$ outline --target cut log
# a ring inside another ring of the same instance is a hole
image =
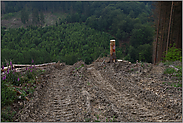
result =
[[[47,63],[36,65],[34,66],[36,67],[40,67],[50,65],[56,64],[56,62],[51,62],[53,63]],[[34,65],[24,65],[16,64],[12,64],[16,67],[14,68],[23,67],[29,67]]]

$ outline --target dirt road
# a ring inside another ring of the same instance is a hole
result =
[[[80,61],[71,66],[67,65],[63,65],[51,66],[47,68],[48,74],[44,75],[42,84],[37,89],[34,94],[34,98],[24,106],[26,107],[17,114],[15,121],[24,122],[79,122],[87,122],[85,121],[95,122],[99,121],[104,122],[118,121],[123,122],[160,122],[173,121],[182,122],[182,88],[177,87],[177,88],[163,84],[161,81],[167,78],[163,74],[164,66],[155,66],[151,64],[144,64],[140,66],[126,62],[108,63],[102,64],[102,62],[96,62],[90,65],[87,65]]]

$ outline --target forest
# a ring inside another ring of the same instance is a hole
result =
[[[123,2],[125,1],[117,2],[66,2],[62,1],[54,2],[12,2],[2,2],[2,15],[5,15],[16,12],[21,12],[21,18],[22,24],[32,23],[25,28],[9,28],[1,27],[1,61],[4,65],[6,60],[11,60],[13,63],[26,64],[30,63],[33,58],[36,64],[54,61],[66,62],[66,64],[73,64],[79,60],[84,60],[88,65],[100,56],[107,56],[109,53],[109,40],[116,39],[116,54],[118,59],[125,59],[135,63],[137,59],[144,62],[152,62],[152,44],[155,34],[155,30],[153,25],[152,10],[153,9],[152,2]],[[44,20],[45,18],[43,14],[46,11],[51,13],[60,12],[60,14],[66,13],[68,15],[64,18],[60,18],[54,25],[48,26],[44,26]],[[29,15],[31,14],[32,21],[29,23]]]
[[[164,56],[168,54],[168,52],[173,55],[169,56],[172,59],[178,60],[178,59],[174,57],[180,57],[178,58],[182,60],[182,27],[179,25],[182,25],[182,2],[180,1],[164,2],[160,1],[155,4],[156,9],[153,10],[154,15],[153,15],[155,27],[156,33],[155,40],[153,46],[153,63],[157,63],[163,60]]]

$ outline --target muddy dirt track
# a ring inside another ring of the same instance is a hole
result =
[[[165,122],[167,121],[182,122],[182,88],[180,87],[175,88],[162,83],[163,80],[167,78],[167,76],[163,75],[164,66],[155,66],[149,63],[138,66],[135,64],[130,64],[126,62],[109,63],[95,62],[88,66],[81,61],[72,65],[58,64],[54,66],[50,66],[46,68],[47,72],[43,77],[42,82],[35,92],[34,94],[34,98],[26,104],[24,108],[17,114],[15,121],[24,122],[87,122],[85,121],[94,122],[100,121],[101,122],[111,121],[124,122]]]

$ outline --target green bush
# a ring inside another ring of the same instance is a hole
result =
[[[166,55],[165,56],[164,61],[182,61],[182,50],[178,48],[175,47],[175,44],[173,44],[173,47],[169,48]],[[165,53],[166,53],[166,52],[165,51]]]

